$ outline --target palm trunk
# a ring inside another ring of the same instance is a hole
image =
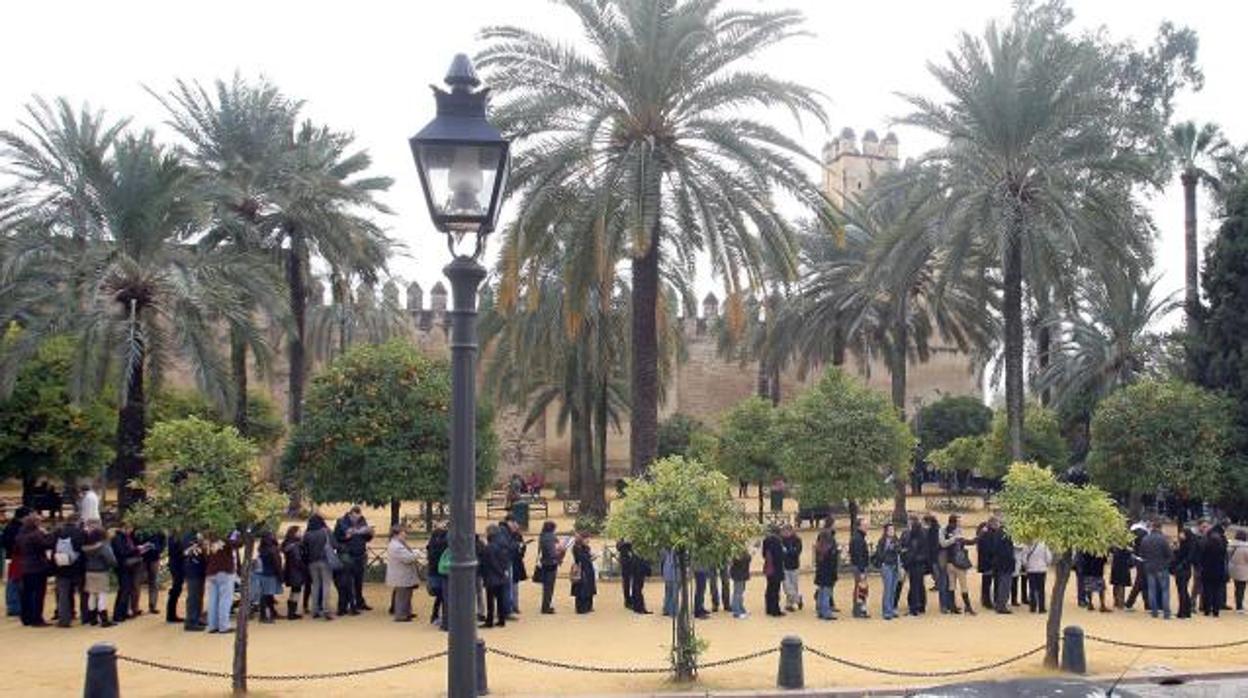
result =
[[[1072,555],[1069,551],[1061,555],[1057,560],[1054,583],[1052,588],[1046,627],[1046,643],[1045,666],[1049,668],[1057,668],[1059,664],[1060,641],[1063,606],[1068,581],[1073,564]]]
[[[586,449],[583,444],[585,429],[583,423],[587,418],[581,413],[575,394],[569,398],[574,402],[569,411],[569,437],[570,441],[569,480],[569,497],[573,499],[581,499],[583,492],[583,476],[584,472],[583,457]]]
[[[645,473],[657,456],[658,400],[658,367],[657,306],[660,283],[659,268],[660,234],[657,223],[651,234],[650,244],[644,255],[632,259],[632,303],[631,334],[633,356],[631,382],[632,400],[630,422],[630,468],[632,476],[639,476]]]
[[[890,376],[892,401],[904,423],[906,417],[907,369],[907,360],[905,349],[908,338],[907,328],[904,323],[899,323],[895,329],[894,346],[890,360]],[[907,482],[906,472],[902,470],[895,473],[894,482],[894,499],[893,520],[899,524],[904,524],[907,516],[907,496],[906,492]]]
[[[247,416],[248,398],[247,394],[248,380],[246,368],[247,358],[247,346],[241,332],[235,328],[230,330],[230,357],[234,396],[233,423],[238,432],[244,436],[248,436],[248,420]]]
[[[255,542],[254,535],[250,528],[246,528],[243,533],[244,552],[240,572],[240,595],[233,648],[232,683],[233,693],[237,695],[247,693],[247,660],[250,596],[250,574]]]
[[[131,339],[139,347],[133,360],[126,370],[126,393],[118,412],[117,433],[117,445],[113,471],[119,486],[119,511],[124,514],[131,505],[142,499],[145,494],[141,485],[135,486],[135,481],[141,479],[144,473],[143,449],[146,437],[144,379],[146,364],[145,348],[138,323],[138,311],[135,302],[131,301],[130,315]]]
[[[608,508],[605,497],[607,461],[607,434],[609,417],[608,410],[608,382],[605,378],[599,381],[596,402],[594,431],[595,447],[595,478],[597,485],[596,489],[591,490],[589,499],[592,510],[599,515],[605,517],[608,512]]]
[[[1013,462],[1023,459],[1024,383],[1024,333],[1022,307],[1022,213],[1015,211],[1009,224],[1011,228],[1006,236],[1003,264],[1004,295],[1003,308],[1005,343],[1004,352],[1009,456]]]
[[[839,326],[833,331],[832,346],[832,365],[838,367],[844,365],[845,361],[846,345],[843,331]]]
[[[302,416],[306,362],[306,349],[305,342],[307,289],[304,275],[306,250],[301,234],[291,229],[291,245],[287,255],[286,267],[290,310],[295,331],[288,341],[288,420],[293,430],[302,422]],[[301,511],[302,483],[286,481],[285,489],[290,498],[289,511],[295,513]]]
[[[1193,333],[1198,330],[1200,317],[1199,282],[1198,272],[1199,264],[1196,212],[1196,192],[1197,178],[1193,173],[1185,172],[1181,177],[1184,198],[1185,268],[1185,306],[1188,334]]]
[[[782,398],[781,389],[780,371],[778,367],[773,367],[771,371],[769,390],[768,396],[771,401],[773,406],[778,406]]]

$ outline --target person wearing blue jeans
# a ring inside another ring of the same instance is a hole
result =
[[[1168,571],[1173,560],[1174,554],[1169,540],[1161,530],[1160,523],[1155,521],[1151,525],[1151,531],[1140,541],[1138,552],[1146,581],[1146,590],[1150,613],[1155,619],[1161,612],[1167,620],[1171,617],[1169,579]]]
[[[1163,570],[1156,572],[1149,572],[1147,578],[1148,592],[1150,601],[1152,617],[1156,618],[1160,611],[1167,620],[1171,618],[1170,595],[1170,582],[1168,573]]]
[[[886,620],[891,620],[897,618],[896,599],[896,594],[891,591],[896,589],[900,579],[901,545],[900,541],[896,535],[894,524],[888,523],[884,528],[875,550],[874,561],[879,567],[881,571],[883,584],[882,603],[882,617]]]
[[[207,622],[207,632],[212,633],[220,633],[232,631],[230,623],[230,613],[233,597],[234,578],[233,574],[225,572],[218,572],[210,577],[208,581]]]
[[[747,618],[748,614],[744,606],[744,596],[747,583],[750,577],[751,554],[748,549],[733,559],[729,567],[729,573],[732,583],[732,594],[730,608],[734,618],[741,619]]]
[[[675,554],[668,549],[662,553],[661,564],[661,571],[664,583],[663,615],[671,617],[676,616],[678,599],[677,588],[677,563]]]

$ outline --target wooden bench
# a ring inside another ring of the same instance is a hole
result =
[[[511,501],[505,492],[500,493],[497,491],[490,494],[486,503],[488,517],[500,512],[504,515],[510,513],[512,503],[527,503],[529,508],[531,518],[539,512],[543,518],[549,518],[549,504],[545,497],[538,495],[521,495]]]
[[[579,500],[569,499],[565,499],[561,501],[564,515],[575,516],[580,514],[580,504]]]
[[[926,506],[928,510],[939,512],[968,512],[980,509],[984,501],[981,497],[970,495],[946,495],[935,497],[926,497]]]
[[[782,511],[769,511],[764,513],[764,523],[769,526],[782,526],[789,525],[791,521],[789,514]]]

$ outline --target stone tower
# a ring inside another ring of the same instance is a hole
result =
[[[839,135],[824,146],[822,156],[824,171],[823,188],[835,206],[843,207],[847,197],[858,197],[880,176],[898,168],[898,139],[890,131],[881,142],[874,130],[867,130],[863,136],[860,149],[853,129],[845,127]]]

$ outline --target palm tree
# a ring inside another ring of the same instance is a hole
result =
[[[152,132],[118,136],[100,160],[85,152],[89,162],[68,162],[25,181],[29,193],[67,189],[83,192],[91,204],[91,220],[75,218],[76,207],[32,206],[25,212],[25,225],[11,237],[5,282],[22,300],[3,321],[16,321],[24,330],[4,365],[15,365],[32,346],[52,335],[66,333],[77,339],[73,387],[78,394],[94,393],[110,375],[120,378],[121,393],[113,474],[122,484],[119,504],[123,510],[143,494],[129,484],[144,473],[143,446],[146,436],[145,417],[148,389],[155,388],[175,355],[189,363],[201,388],[220,405],[229,404],[230,386],[216,349],[215,318],[233,325],[246,323],[246,299],[260,276],[253,258],[243,255],[207,252],[184,241],[203,232],[206,212],[191,168],[171,152],[156,143]],[[35,149],[8,148],[5,155],[13,170],[32,171],[22,157]],[[32,137],[47,143],[54,136],[28,127]],[[68,236],[75,244],[65,246],[66,231],[76,231]],[[7,143],[21,138],[6,133]]]
[[[1200,317],[1199,258],[1197,231],[1197,211],[1196,192],[1198,185],[1203,184],[1215,191],[1219,190],[1221,182],[1217,174],[1219,164],[1229,153],[1229,147],[1216,124],[1208,123],[1199,126],[1193,121],[1186,121],[1171,126],[1169,144],[1171,152],[1178,164],[1184,199],[1185,259],[1185,308],[1189,333],[1197,330]]]
[[[948,95],[944,103],[909,95],[915,112],[901,120],[945,137],[948,143],[924,157],[939,168],[947,187],[942,221],[946,263],[956,269],[976,258],[998,259],[1003,296],[1005,388],[1010,454],[1021,458],[1024,394],[1024,277],[1030,274],[1034,284],[1061,278],[1061,267],[1068,259],[1090,257],[1133,265],[1132,254],[1148,247],[1138,227],[1100,224],[1107,220],[1126,220],[1135,213],[1129,195],[1131,184],[1149,176],[1153,170],[1129,148],[1122,148],[1123,115],[1116,102],[1113,71],[1092,43],[1070,40],[1063,32],[1064,19],[1022,9],[1005,29],[990,23],[982,39],[965,34],[946,65],[929,67]]]
[[[778,107],[824,120],[823,112],[810,89],[741,67],[741,62],[801,31],[801,14],[789,11],[756,12],[721,9],[719,0],[605,0],[601,2],[563,1],[576,16],[589,42],[586,52],[518,27],[491,27],[482,32],[488,43],[478,60],[502,97],[494,118],[519,141],[511,183],[521,194],[517,215],[521,222],[569,182],[589,187],[596,212],[605,213],[614,197],[626,228],[627,257],[631,260],[631,468],[638,475],[656,458],[660,374],[659,317],[664,260],[678,259],[687,279],[695,251],[705,253],[730,294],[756,285],[765,262],[793,274],[795,258],[789,224],[772,207],[772,187],[786,190],[811,207],[822,201],[816,187],[803,173],[800,160],[816,161],[795,141],[768,124],[739,116],[746,106]],[[542,233],[520,227],[520,235]]]
[[[272,205],[275,190],[286,185],[284,166],[286,151],[302,103],[290,99],[265,80],[250,84],[236,74],[231,82],[215,81],[213,94],[197,83],[177,82],[177,87],[165,97],[152,92],[168,111],[171,125],[185,140],[184,156],[198,171],[198,181],[212,207],[211,230],[199,241],[202,246],[232,250],[238,254],[273,255],[266,247],[269,241],[263,215]],[[247,356],[250,351],[262,375],[268,369],[271,350],[254,322],[229,327],[230,365],[234,399],[232,407],[233,422],[242,434],[247,435]],[[280,297],[281,278],[269,273],[262,297],[250,299],[250,306],[272,320],[283,321],[285,316]]]

